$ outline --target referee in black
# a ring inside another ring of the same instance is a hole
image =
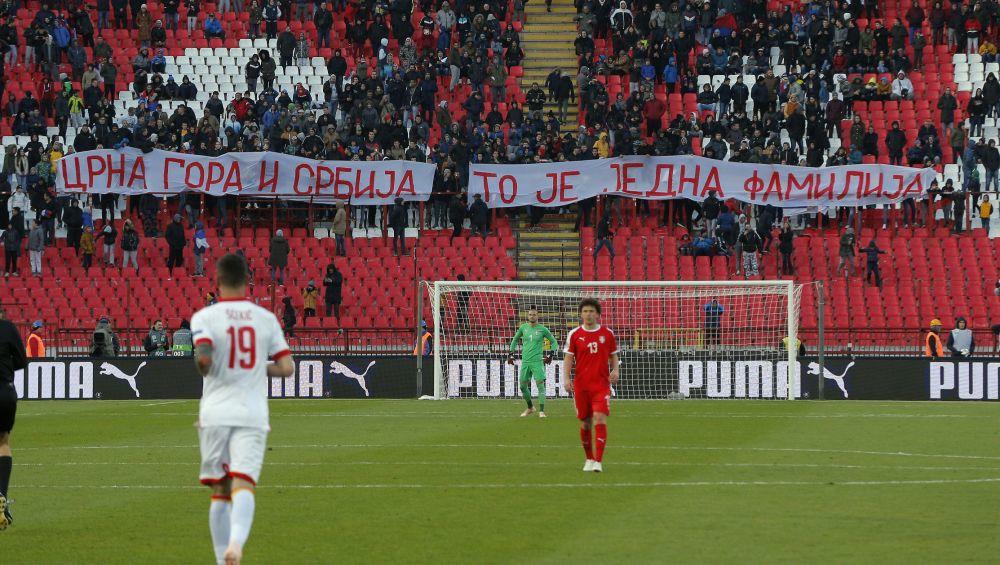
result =
[[[15,325],[4,318],[2,309],[0,312],[0,531],[5,529],[13,522],[9,507],[9,482],[12,469],[12,454],[9,442],[16,415],[17,395],[13,382],[14,371],[27,368],[27,359],[24,344]]]

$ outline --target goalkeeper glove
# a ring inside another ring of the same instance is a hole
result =
[[[513,355],[508,355],[507,362],[508,364],[513,365],[515,364],[515,359]]]
[[[553,353],[550,351],[546,351],[544,354],[544,364],[548,365],[552,363],[553,359]]]

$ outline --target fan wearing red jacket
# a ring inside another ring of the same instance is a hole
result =
[[[580,437],[586,456],[584,471],[602,472],[602,462],[607,436],[606,420],[609,413],[609,402],[611,395],[611,386],[619,381],[619,359],[616,339],[611,330],[597,323],[602,308],[596,299],[586,298],[580,302],[579,309],[582,325],[569,332],[564,352],[564,386],[567,392],[573,393],[577,415],[581,422]],[[592,445],[592,427],[596,446]]]

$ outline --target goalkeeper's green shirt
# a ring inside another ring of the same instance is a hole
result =
[[[510,346],[511,353],[515,353],[518,340],[521,339],[522,343],[522,364],[527,363],[540,363],[543,361],[544,341],[547,338],[553,350],[557,347],[557,341],[548,329],[540,323],[533,326],[529,323],[525,322],[519,327],[512,340]]]

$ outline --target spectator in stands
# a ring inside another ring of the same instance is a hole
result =
[[[944,94],[942,94],[937,103],[937,108],[941,111],[940,116],[940,120],[947,133],[950,134],[955,122],[955,112],[958,108],[957,100],[953,95],[950,87],[946,87]]]
[[[316,308],[319,295],[319,291],[316,287],[314,281],[310,280],[305,288],[302,292],[303,302],[303,321],[304,321],[311,317],[316,316]]]
[[[781,268],[783,276],[794,276],[794,267],[792,261],[792,254],[794,250],[794,232],[791,226],[790,219],[786,217],[783,220],[779,236],[779,240],[778,249],[782,259]]]
[[[128,268],[130,262],[138,273],[138,250],[140,243],[140,237],[138,233],[135,229],[131,219],[126,219],[124,223],[121,244],[123,254],[122,269]]]
[[[983,229],[988,230],[991,216],[993,212],[993,206],[988,197],[983,199],[979,206],[979,215]]]
[[[336,246],[335,255],[340,256],[346,256],[345,240],[348,224],[348,220],[345,203],[339,200],[336,204],[336,211],[332,220],[331,231],[335,238]]]
[[[202,0],[184,0],[184,5],[186,9],[187,30],[188,34],[192,34],[195,29],[197,29],[197,22]]]
[[[164,235],[167,243],[169,252],[167,262],[167,267],[170,271],[172,278],[173,269],[179,267],[183,267],[183,252],[186,245],[186,239],[183,226],[181,222],[182,218],[180,214],[175,214],[172,221],[167,227]]]
[[[89,269],[92,263],[92,259],[95,252],[95,241],[92,226],[86,226],[81,237],[80,244],[80,251],[82,254],[82,266],[87,274],[89,273]]]
[[[195,268],[194,277],[204,277],[204,257],[210,247],[208,242],[206,233],[202,222],[198,221],[194,223],[195,229],[193,251],[195,258]]]
[[[145,351],[151,356],[165,356],[169,347],[168,338],[162,320],[156,319],[153,324],[143,343]]]
[[[471,223],[471,231],[474,236],[478,232],[485,241],[489,231],[490,214],[489,209],[479,193],[473,196],[473,202],[470,206],[468,215]]]
[[[294,35],[291,30],[291,26],[286,24],[285,30],[278,34],[276,46],[279,54],[279,63],[284,69],[292,65],[292,61],[296,46],[296,40]]]
[[[710,190],[707,196],[701,205],[702,214],[705,220],[706,235],[709,237],[716,237],[716,228],[722,204],[720,200],[716,197],[716,190]]]
[[[840,259],[837,269],[837,274],[844,270],[846,276],[854,277],[854,261],[856,242],[856,238],[853,227],[849,225],[845,229],[840,239],[839,248],[839,255]]]
[[[249,91],[253,92],[257,92],[257,82],[261,73],[261,67],[259,55],[253,54],[245,67],[245,75]]]
[[[296,323],[296,312],[290,296],[286,296],[282,299],[283,309],[282,320],[286,337],[295,337],[294,330]]]
[[[334,263],[327,266],[323,282],[325,289],[325,294],[326,316],[329,317],[331,313],[339,320],[339,310],[342,299],[342,287],[344,280],[343,276]]]
[[[262,18],[265,23],[265,35],[268,40],[275,39],[277,35],[277,24],[278,20],[282,14],[282,10],[278,5],[277,0],[267,0],[262,11]]]
[[[451,196],[448,206],[448,217],[453,229],[450,241],[461,235],[466,217],[469,214],[465,204],[465,192],[458,192]]]
[[[269,255],[268,264],[270,267],[271,280],[276,282],[283,287],[285,274],[288,263],[288,257],[290,253],[290,246],[288,241],[283,234],[283,230],[278,229],[275,234],[271,239],[269,245]]]
[[[611,213],[610,206],[606,206],[603,211],[602,215],[597,225],[595,235],[596,239],[592,257],[596,260],[601,248],[607,248],[611,257],[615,257],[615,250],[612,241],[614,234],[611,229]]]
[[[966,208],[966,201],[968,197],[968,193],[963,189],[953,191],[951,195],[952,204],[954,215],[954,223],[952,231],[957,234],[962,232],[965,218]],[[970,183],[970,190],[972,185]]]
[[[259,52],[260,58],[260,72],[264,90],[267,91],[273,89],[276,75],[276,64],[268,51],[263,50]]]
[[[744,225],[744,229],[738,240],[742,248],[741,259],[742,267],[744,278],[748,279],[759,275],[759,253],[763,244],[760,236],[754,228],[748,222]]]
[[[301,32],[295,46],[295,55],[297,59],[297,65],[301,67],[309,66],[310,48],[310,44],[304,32]]]
[[[19,275],[18,268],[18,260],[20,253],[22,237],[20,231],[16,228],[15,223],[12,221],[8,223],[7,228],[3,233],[2,237],[5,253],[5,267],[4,276],[9,277],[12,273],[15,277]]]
[[[24,189],[27,184],[28,168],[27,170],[28,159],[24,152],[19,150],[18,154],[15,158],[15,168],[18,184],[13,193],[7,201],[8,217],[13,217],[15,210],[26,210],[30,208],[30,200]],[[24,169],[20,168],[20,164],[24,165]]]
[[[981,142],[977,147],[977,154],[981,161],[986,172],[985,179],[982,190],[987,191],[996,191],[1000,190],[1000,185],[998,185],[998,173],[1000,173],[1000,152],[996,145],[996,139],[989,139],[985,147]],[[973,201],[975,206],[977,201]]]
[[[891,127],[890,131],[886,133],[885,142],[887,148],[890,164],[895,165],[902,165],[903,150],[907,142],[906,134],[900,129],[900,125],[898,121],[893,121]]]
[[[46,245],[45,232],[39,219],[32,220],[32,227],[29,234],[27,247],[29,252],[30,266],[32,276],[39,277],[42,275],[42,261],[43,255]]]
[[[221,22],[217,19],[216,14],[212,13],[205,21],[204,26],[205,40],[218,39],[225,41],[226,35],[222,28]]]
[[[866,282],[870,282],[873,276],[875,284],[878,288],[882,288],[882,280],[879,265],[879,255],[887,253],[878,247],[876,242],[873,238],[866,247],[859,250],[866,254],[867,259],[866,262],[866,273],[865,278]]]
[[[393,232],[393,237],[392,244],[394,256],[407,255],[405,240],[405,231],[407,227],[407,209],[402,198],[397,197],[389,211],[388,223]]]
[[[949,334],[947,342],[947,347],[953,357],[969,357],[973,355],[975,350],[975,345],[974,336],[972,330],[967,327],[967,322],[964,317],[960,316],[956,318],[956,328],[952,330]]]
[[[974,95],[969,100],[966,110],[969,117],[970,129],[970,137],[981,137],[986,115],[989,109],[984,97],[982,88],[977,88]]]
[[[892,83],[892,99],[897,100],[912,100],[914,95],[913,84],[903,71],[899,71]]]
[[[146,4],[142,4],[137,15],[134,16],[135,20],[135,25],[138,31],[137,37],[140,47],[150,47],[150,34],[153,22],[152,17],[147,8]]]
[[[113,226],[113,223],[106,223],[101,231],[102,253],[103,251],[102,262],[108,266],[114,266],[115,243],[117,239],[117,232]]]

